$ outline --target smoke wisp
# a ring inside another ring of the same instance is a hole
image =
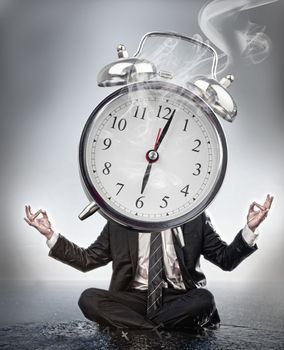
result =
[[[256,64],[261,62],[267,58],[271,50],[271,39],[264,33],[265,29],[264,25],[257,24],[252,22],[249,17],[248,10],[275,2],[278,0],[241,0],[237,1],[231,0],[216,0],[206,3],[200,11],[198,20],[201,30],[212,43],[226,56],[225,63],[221,66],[221,70],[226,69],[233,61],[240,60],[244,60],[250,63]]]

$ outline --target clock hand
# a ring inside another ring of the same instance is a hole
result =
[[[158,143],[159,137],[160,139],[161,128],[159,128],[157,136],[155,142],[154,147],[155,152],[156,150],[156,148]]]
[[[142,195],[148,182],[153,162],[157,160],[158,158],[158,154],[156,153],[156,149],[159,138],[161,132],[161,128],[159,128],[157,136],[155,142],[154,146],[154,150],[147,151],[146,158],[148,160],[148,164],[144,175],[142,183],[141,193]]]
[[[153,163],[151,162],[149,162],[147,166],[146,171],[143,178],[142,186],[141,190],[141,194],[143,194],[144,191],[150,175],[151,169]]]
[[[173,118],[173,114],[174,115],[173,113],[170,118],[168,120],[162,131],[162,132],[158,140],[155,145],[155,151],[157,151],[168,130]]]
[[[146,155],[146,159],[148,160],[148,164],[144,175],[142,183],[141,193],[142,195],[148,182],[152,166],[152,163],[158,160],[159,156],[157,152],[158,149],[168,130],[172,121],[173,117],[173,113],[170,118],[169,118],[162,131],[161,133],[161,128],[159,128],[157,137],[156,138],[153,150],[148,151]]]

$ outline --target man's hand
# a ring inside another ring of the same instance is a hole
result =
[[[249,210],[247,217],[247,223],[249,228],[253,231],[255,231],[255,230],[259,225],[267,216],[273,200],[273,196],[271,196],[268,194],[265,201],[263,205],[257,204],[259,203],[254,202],[250,205]],[[259,208],[261,210],[254,210],[255,206]]]
[[[42,234],[49,240],[54,232],[51,227],[51,224],[45,210],[40,209],[34,214],[32,214],[30,205],[25,205],[25,208],[26,216],[24,219],[29,225],[34,227]],[[41,218],[36,218],[39,214],[43,214]]]

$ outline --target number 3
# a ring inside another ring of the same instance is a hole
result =
[[[200,174],[201,170],[200,172],[201,166],[201,164],[199,163],[197,163],[194,165],[198,167],[196,169],[197,173],[193,172],[192,174],[196,176]]]

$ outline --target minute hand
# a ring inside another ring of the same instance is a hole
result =
[[[160,136],[156,144],[155,151],[157,151],[168,130],[170,125],[173,118],[173,113],[170,118],[168,120],[162,131]]]

